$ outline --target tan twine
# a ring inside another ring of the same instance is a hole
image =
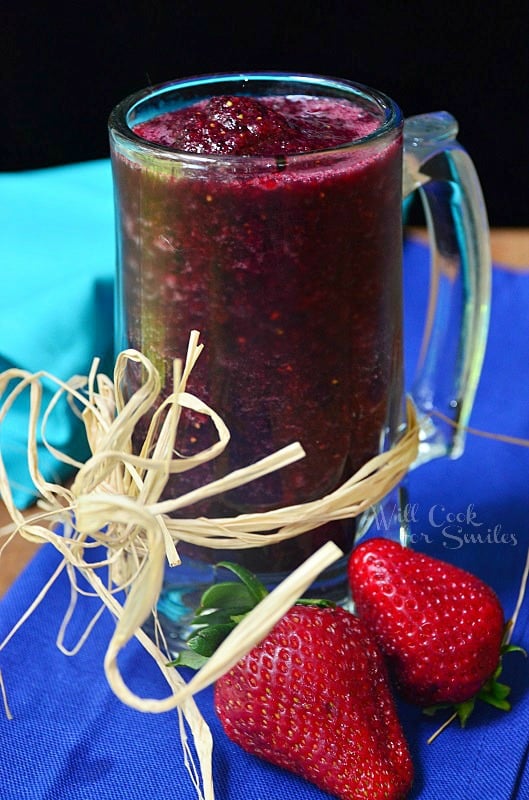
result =
[[[316,501],[228,518],[173,518],[169,515],[207,498],[248,483],[305,457],[300,443],[294,443],[250,465],[172,499],[159,500],[169,475],[184,472],[219,456],[229,444],[230,433],[218,413],[186,390],[187,380],[202,350],[197,331],[191,333],[185,362],[174,361],[174,392],[160,404],[161,380],[155,366],[137,350],[125,350],[117,357],[113,380],[98,372],[99,361],[95,358],[88,376],[76,376],[65,382],[44,371],[34,373],[14,368],[0,374],[0,426],[21,394],[29,390],[29,417],[27,454],[30,477],[40,497],[37,511],[26,518],[15,505],[5,464],[0,451],[0,492],[13,523],[0,530],[6,544],[17,534],[32,542],[52,544],[63,557],[55,571],[0,646],[1,651],[33,612],[61,572],[65,569],[71,586],[70,603],[62,621],[56,644],[67,655],[78,653],[104,609],[108,609],[117,621],[103,660],[108,686],[122,702],[143,712],[160,713],[174,709],[178,710],[184,759],[199,798],[213,800],[212,736],[194,701],[193,695],[212,683],[257,644],[326,567],[344,554],[330,541],[293,572],[238,625],[205,666],[187,684],[176,669],[166,667],[168,656],[159,624],[154,642],[141,627],[156,610],[166,565],[179,566],[178,543],[183,542],[208,548],[235,549],[259,547],[293,538],[330,521],[354,517],[372,508],[400,482],[417,456],[420,432],[412,403],[408,402],[406,431],[390,450],[370,460],[339,488]],[[134,636],[140,642],[166,679],[170,691],[164,699],[139,697],[127,686],[118,666],[118,654]],[[76,461],[50,444],[45,431],[52,412],[64,398],[83,420],[91,454],[85,463]],[[174,444],[182,409],[190,409],[211,418],[219,438],[213,446],[188,457],[175,453]],[[83,576],[102,605],[75,646],[67,650],[63,640],[80,595],[88,593],[78,585],[78,573]],[[39,436],[44,447],[59,461],[77,469],[69,488],[46,480],[40,471],[37,446]],[[122,393],[123,376],[131,362],[142,365],[143,383],[127,401]],[[150,410],[152,417],[140,454],[133,453],[132,437],[139,420]],[[57,388],[42,415],[43,382]],[[102,545],[105,555],[99,561],[87,560],[87,551]],[[195,765],[184,722],[191,730],[199,764]],[[11,716],[0,675],[0,684],[7,716]],[[102,568],[107,568],[108,580],[101,579]]]

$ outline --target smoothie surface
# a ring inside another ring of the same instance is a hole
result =
[[[184,152],[199,154],[244,155],[271,156],[311,152],[340,146],[358,140],[375,132],[384,121],[360,105],[341,99],[295,95],[255,98],[244,96],[225,96],[211,98],[177,110],[164,113],[134,127],[133,131],[146,140]]]

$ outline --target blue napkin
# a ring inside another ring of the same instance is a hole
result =
[[[415,547],[476,573],[493,587],[501,600],[507,619],[514,611],[529,546],[529,449],[469,434],[463,457],[454,461],[437,460],[413,470],[409,477],[412,529]],[[477,707],[464,732],[454,724],[430,745],[424,744],[429,736],[450,714],[440,712],[431,720],[401,703],[401,718],[409,740],[417,770],[416,784],[412,797],[422,800],[461,799],[526,800],[529,796],[529,667],[526,657],[515,653],[505,657],[502,678],[512,689],[513,710],[506,714],[484,706]],[[529,439],[529,275],[495,269],[493,276],[493,296],[489,342],[471,424],[476,429]],[[529,651],[529,600],[527,596],[514,630],[513,640]],[[425,257],[417,248],[408,247],[407,259],[417,264]]]
[[[0,294],[0,372],[15,366],[30,371],[44,370],[65,381],[76,374],[87,375],[94,356],[102,358],[102,369],[109,369],[113,348],[112,315],[113,309],[114,237],[112,182],[109,160],[104,160],[49,169],[0,175],[0,205],[2,212],[0,243],[0,263],[2,267],[2,290]],[[15,500],[21,508],[35,501],[35,497],[26,464],[27,397],[17,403],[0,430],[2,453],[13,483]],[[63,404],[51,417],[48,432],[51,444],[79,458],[87,455],[81,424]],[[43,473],[50,479],[62,480],[67,471],[41,446],[39,453]],[[57,386],[45,381],[44,408]]]
[[[0,664],[13,719],[8,721],[0,712],[0,796],[5,800],[135,800],[167,796],[195,800],[195,791],[184,767],[176,712],[152,716],[134,711],[117,701],[105,682],[102,660],[114,623],[105,611],[80,653],[66,658],[53,644],[69,601],[69,584],[63,572],[39,607],[0,654]],[[412,526],[416,547],[468,568],[488,581],[498,593],[508,616],[513,612],[529,543],[529,450],[470,435],[464,456],[455,462],[437,461],[413,471],[409,480]],[[529,797],[529,706],[527,660],[514,653],[505,661],[504,678],[512,687],[513,710],[509,714],[479,706],[464,732],[454,723],[430,746],[425,741],[445,718],[425,718],[418,709],[399,701],[399,710],[417,773],[410,800],[522,800]],[[529,438],[529,314],[529,277],[496,269],[490,341],[472,423],[476,428]],[[195,698],[215,737],[214,766],[218,800],[247,797],[271,800],[287,795],[297,800],[323,800],[327,796],[310,784],[245,753],[226,739],[212,709],[212,689],[206,689]],[[60,560],[52,546],[44,547],[0,604],[0,642],[23,613]],[[107,164],[95,164],[66,168],[62,175],[76,184],[93,192],[92,222],[103,229],[112,215]],[[166,684],[139,644],[129,643],[119,662],[129,686],[140,695],[165,697]],[[417,292],[418,280],[424,290],[428,259],[424,247],[408,244],[405,252],[407,292]],[[94,612],[94,601],[85,597],[79,604],[66,643],[73,645]],[[529,597],[516,624],[514,640],[529,649]],[[102,273],[87,259],[104,284],[113,247],[107,226],[107,247],[99,240]],[[77,235],[75,252],[81,253],[80,240],[89,247],[94,225]],[[98,344],[79,344],[88,363]],[[50,185],[60,185],[61,171],[49,171]],[[63,233],[56,226],[55,237],[50,235],[50,250],[55,248]],[[106,316],[89,293],[91,313]],[[31,368],[42,368],[36,354]],[[70,275],[71,263],[63,261],[66,274]],[[46,176],[42,174],[42,191],[46,192]],[[82,371],[77,362],[72,371]]]

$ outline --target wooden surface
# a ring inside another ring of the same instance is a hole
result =
[[[499,265],[503,266],[508,269],[521,269],[529,272],[529,228],[504,228],[491,230],[491,253],[493,263]],[[412,238],[416,238],[422,241],[427,241],[427,235],[424,229],[416,228],[409,228],[408,233]]]
[[[523,269],[529,271],[529,229],[503,229],[491,231],[491,246],[493,263],[501,265],[508,269]],[[38,545],[31,544],[18,535],[3,548],[0,560],[0,596],[2,596],[32,557],[38,548]],[[10,518],[3,504],[0,501],[0,528],[10,522]],[[425,236],[424,231],[417,229],[410,229],[409,234],[419,239],[423,240]],[[27,514],[33,513],[29,510]]]

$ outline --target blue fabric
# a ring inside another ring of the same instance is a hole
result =
[[[0,795],[3,800],[141,800],[157,797],[195,798],[195,791],[184,768],[176,713],[149,715],[130,710],[116,699],[106,684],[101,661],[114,623],[105,612],[79,654],[68,659],[55,648],[55,637],[69,600],[69,584],[63,573],[44,601],[0,654],[0,664],[14,720],[7,720],[0,711]],[[28,326],[24,320],[25,346],[14,338],[15,311],[8,325],[0,314],[2,355],[7,364],[22,358],[31,369],[60,366],[68,374],[85,370],[93,355],[104,352],[110,341],[108,296],[93,289],[99,280],[107,289],[113,259],[111,189],[107,162],[17,176],[0,176],[0,189],[9,200],[10,235],[18,242],[27,219],[41,216],[40,231],[22,239],[23,251],[15,257],[5,242],[12,267],[35,291],[17,296],[24,312],[34,303]],[[416,547],[475,571],[496,589],[508,616],[513,613],[529,541],[529,450],[469,435],[465,455],[455,462],[437,461],[413,471],[409,483]],[[513,710],[507,714],[480,706],[464,731],[453,723],[432,745],[425,741],[446,717],[426,718],[417,709],[399,702],[399,710],[417,770],[411,800],[524,800],[529,797],[529,705],[527,660],[517,653],[506,659],[504,677],[512,686]],[[529,276],[495,269],[490,341],[472,423],[477,428],[529,438]],[[224,737],[212,709],[211,688],[196,699],[213,733],[215,781],[219,800],[246,797],[274,800],[287,795],[296,800],[320,800],[327,796],[308,783],[244,753]],[[59,559],[53,548],[45,546],[0,604],[0,641],[5,636],[51,574]],[[133,690],[146,696],[165,696],[165,682],[138,643],[131,643],[123,654],[120,667]],[[407,245],[406,254],[408,292],[417,292],[417,280],[426,281],[427,259],[424,247]],[[94,606],[88,597],[79,604],[67,641],[72,645],[90,617]],[[42,285],[38,279],[38,269],[52,270],[61,293],[51,294],[48,309],[42,308]],[[529,649],[529,597],[519,618],[513,639]],[[8,310],[17,299],[16,282],[13,278],[9,302],[0,298]],[[414,325],[408,329],[410,349],[416,348]],[[48,189],[58,205],[53,210],[48,198]]]
[[[500,596],[507,619],[513,614],[529,545],[529,449],[468,435],[464,456],[454,461],[436,460],[413,471],[409,478],[410,500],[416,520],[412,526],[416,548],[475,572],[492,586]],[[529,796],[529,668],[527,659],[519,654],[505,656],[502,680],[512,687],[513,710],[506,714],[481,705],[463,732],[454,724],[430,745],[424,744],[431,732],[446,718],[439,711],[433,722],[402,703],[401,714],[417,769],[416,785],[412,797],[422,800],[492,798],[496,800],[526,800]],[[471,425],[475,428],[529,439],[529,276],[496,269],[493,276],[493,298],[489,342]],[[513,641],[529,649],[529,595],[516,624]],[[408,259],[418,261],[425,257],[419,249],[407,248]]]

